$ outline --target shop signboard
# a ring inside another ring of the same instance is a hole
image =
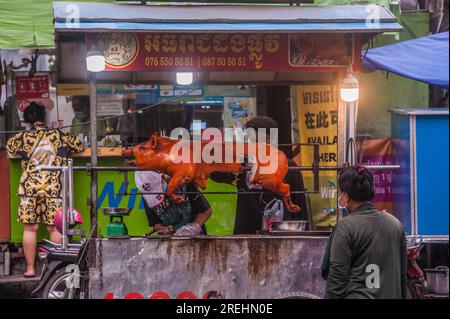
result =
[[[188,86],[168,85],[160,85],[159,88],[158,92],[158,96],[161,98],[171,98],[184,96],[195,97],[203,97],[204,95],[204,89],[203,87],[193,86]]]
[[[353,61],[353,35],[337,34],[297,34],[275,33],[122,33],[88,33],[87,38],[87,50],[91,49],[94,45],[100,48],[106,58],[106,71],[153,71],[157,70],[165,71],[274,71],[308,69],[327,70],[350,66]]]
[[[58,83],[56,86],[56,90],[57,96],[86,96],[90,94],[90,88],[89,84],[75,83]]]
[[[319,144],[319,158],[320,166],[337,166],[337,148],[338,118],[338,92],[336,86],[328,85],[302,85],[296,87],[297,105],[299,129],[300,143]],[[311,207],[314,226],[327,227],[334,225],[336,221],[337,201],[337,172],[333,171],[320,171],[319,186],[319,194],[311,194]],[[296,159],[298,163],[303,166],[311,166],[313,163],[313,147],[303,146],[301,150],[300,154]],[[305,171],[303,174],[305,187],[312,191],[314,182],[313,172]]]
[[[128,85],[118,84],[97,84],[97,94],[147,94],[158,90],[158,85],[140,85],[132,84]],[[56,87],[56,91],[58,96],[86,96],[90,95],[90,89],[89,84],[77,83],[58,83]]]
[[[31,77],[27,74],[28,75],[16,75],[15,79],[16,91],[15,97],[20,100],[42,98],[46,98],[46,99],[50,97],[49,90],[49,75],[47,74],[35,75]]]
[[[18,112],[19,120],[23,122],[23,113],[25,109],[31,102],[35,102],[44,105],[48,115],[53,109],[55,104],[53,100],[54,96],[51,97],[49,83],[49,75],[46,73],[38,73],[31,77],[29,76],[27,72],[19,72],[15,74],[15,90],[16,104]],[[49,120],[47,124],[51,124]]]
[[[123,103],[122,98],[124,97],[120,94],[106,94],[102,95],[97,95],[97,116],[115,116],[123,114],[124,110],[123,109]]]

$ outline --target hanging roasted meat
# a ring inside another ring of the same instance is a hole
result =
[[[243,161],[249,162],[251,167],[250,181],[260,185],[266,190],[281,196],[288,211],[295,213],[300,211],[300,207],[291,202],[289,185],[283,182],[288,169],[288,161],[284,153],[268,144],[261,143],[257,144],[218,142],[177,140],[172,140],[167,137],[158,136],[155,132],[149,141],[137,145],[123,150],[123,157],[135,157],[130,163],[141,168],[159,172],[171,176],[166,193],[175,202],[183,201],[183,196],[176,193],[180,186],[192,182],[202,190],[206,188],[206,183],[211,173],[216,172],[229,172],[238,174],[244,171]]]

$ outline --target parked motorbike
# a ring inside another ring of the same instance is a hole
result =
[[[421,299],[426,292],[426,284],[425,275],[423,271],[416,261],[420,258],[420,252],[423,246],[422,243],[422,236],[407,236],[407,268],[406,295],[406,299]]]
[[[83,244],[70,244],[68,248],[63,250],[60,245],[55,244],[50,241],[44,239],[38,248],[38,257],[44,264],[40,282],[38,286],[32,293],[32,297],[40,297],[44,299],[87,299],[87,263],[86,259],[87,249],[87,241]]]
[[[32,296],[39,296],[45,299],[83,299],[87,297],[85,286],[87,275],[86,250],[87,246],[84,236],[84,229],[75,230],[74,227],[83,223],[83,219],[80,213],[74,208],[72,212],[74,221],[72,224],[68,224],[67,234],[68,244],[65,248],[61,244],[56,244],[44,239],[43,243],[38,248],[38,257],[44,264],[40,283],[36,289],[32,292]],[[61,208],[55,215],[55,226],[60,233],[63,233],[63,213]],[[74,234],[82,235],[81,243],[74,243],[71,239]]]
[[[422,240],[422,236],[407,236],[407,271],[406,294],[406,299],[425,299],[448,298],[448,294],[446,295],[435,295],[432,291],[428,286],[424,270],[420,267],[417,261],[420,259],[420,252],[423,247]]]

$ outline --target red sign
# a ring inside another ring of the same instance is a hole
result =
[[[21,76],[23,75],[17,75],[15,79],[16,87],[16,98],[24,100],[26,99],[45,98],[49,98],[49,75],[41,75],[30,77],[27,75]]]
[[[312,68],[332,68],[349,66],[352,62],[353,48],[353,37],[345,35],[302,34],[246,33],[101,33],[97,34],[88,34],[87,43],[88,50],[92,48],[94,42],[102,51],[106,60],[106,70],[150,71],[154,70],[167,71],[206,71],[211,70],[234,71],[263,71],[294,70]]]
[[[364,150],[364,155],[361,162],[366,165],[393,165],[392,144],[392,139],[374,139],[372,140],[363,140],[358,146],[358,148]],[[373,179],[375,191],[375,197],[372,202],[379,209],[383,209],[393,213],[393,202],[392,198],[393,190],[393,170],[378,170],[373,172]]]
[[[197,299],[197,297],[193,292],[189,291],[181,291],[176,297],[176,299]],[[149,299],[170,299],[170,295],[167,293],[163,291],[159,291],[152,293],[149,297]],[[124,297],[124,299],[144,299],[144,295],[139,292],[128,292]],[[103,299],[114,299],[115,297],[114,293],[113,292],[109,292],[104,295]],[[212,291],[207,293],[201,298],[204,299],[208,299],[210,294]]]
[[[27,100],[17,100],[17,108],[18,108],[20,112],[24,112],[25,108],[33,101]]]

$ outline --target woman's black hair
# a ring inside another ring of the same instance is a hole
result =
[[[31,102],[25,109],[23,113],[23,117],[25,122],[31,124],[33,124],[38,121],[44,122],[45,120],[46,113],[45,112],[45,107],[35,102]]]
[[[373,199],[375,195],[374,188],[373,180],[373,176],[371,172],[362,165],[357,165],[344,168],[339,172],[338,184],[340,191],[348,194],[349,198],[360,202],[365,201],[369,201]]]
[[[273,128],[278,128],[278,126],[277,122],[273,119],[269,117],[265,116],[255,116],[246,123],[246,127],[255,129],[264,128],[268,129]]]

